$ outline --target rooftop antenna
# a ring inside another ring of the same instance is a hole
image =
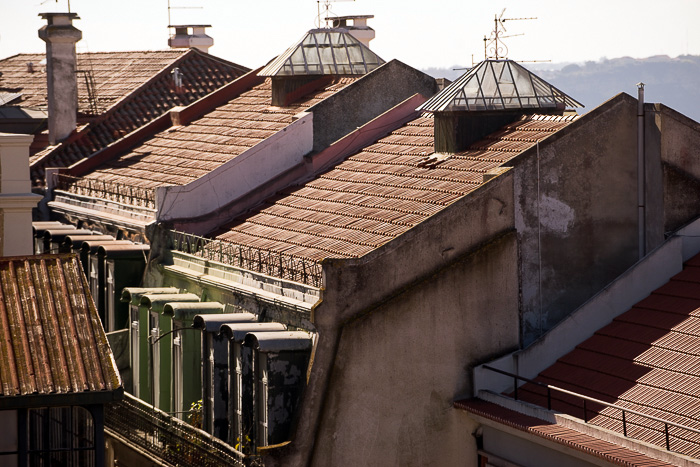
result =
[[[492,59],[502,59],[507,58],[508,53],[508,49],[502,39],[524,35],[524,33],[507,35],[502,35],[502,33],[507,32],[504,22],[508,21],[527,20],[536,20],[538,17],[518,18],[503,18],[506,9],[504,8],[499,15],[494,15],[494,29],[488,38],[484,35],[484,54],[485,60]]]
[[[70,6],[70,0],[67,1],[67,5],[68,13],[72,12],[71,11]],[[45,0],[41,2],[40,5],[43,5],[49,2],[51,0]],[[58,3],[58,0],[55,0],[56,3]]]
[[[171,0],[168,0],[167,6],[168,12],[168,22],[169,28],[171,24],[172,26],[171,15],[171,10],[176,9],[202,9],[204,8],[200,6],[198,7],[182,6],[174,7],[176,6],[171,6]]]
[[[317,0],[317,13],[318,15],[315,24],[317,28],[323,28],[321,27],[330,28],[332,25],[332,21],[331,16],[338,16],[331,11],[331,4],[338,2],[346,2],[350,1],[354,2],[356,0]],[[323,3],[323,9],[321,8]],[[325,25],[321,25],[324,23],[325,21]]]

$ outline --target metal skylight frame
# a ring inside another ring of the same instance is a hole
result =
[[[349,33],[346,28],[323,28],[310,30],[293,46],[288,49],[259,72],[259,76],[293,76],[316,75],[362,75],[372,71],[386,62]]]
[[[482,62],[456,80],[442,91],[424,103],[416,110],[430,112],[453,111],[486,111],[537,108],[561,109],[584,106],[580,103],[517,63],[511,60],[495,60],[489,59]]]

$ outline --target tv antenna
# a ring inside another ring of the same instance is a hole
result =
[[[70,0],[67,0],[67,8],[69,14],[71,12],[70,7]],[[41,2],[40,5],[43,5],[49,2],[51,0],[45,0]],[[55,0],[56,3],[58,3],[58,0]]]
[[[178,9],[176,10],[195,9],[203,9],[203,7],[199,6],[200,7],[184,6],[171,6],[171,0],[168,0],[167,4],[168,16],[168,26],[172,25],[171,16],[171,10]]]
[[[494,15],[494,29],[488,38],[484,35],[484,55],[485,59],[500,59],[507,58],[508,53],[508,49],[502,39],[524,35],[524,33],[505,35],[501,34],[508,31],[505,26],[505,21],[536,20],[538,17],[518,18],[503,18],[506,9],[504,8],[499,15]]]
[[[317,0],[317,13],[318,15],[315,24],[318,29],[323,27],[328,28],[332,25],[331,20],[331,16],[338,16],[331,11],[331,4],[338,2],[346,2],[350,1],[354,2],[356,0]]]

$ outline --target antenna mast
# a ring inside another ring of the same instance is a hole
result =
[[[494,29],[489,37],[484,36],[484,59],[500,59],[507,58],[508,53],[508,49],[502,39],[524,35],[524,33],[507,35],[500,35],[504,32],[508,32],[504,23],[507,21],[522,20],[536,20],[538,17],[518,18],[503,18],[505,11],[505,7],[499,15],[494,15]],[[491,53],[489,56],[489,50]]]
[[[350,1],[354,2],[356,0],[317,0],[317,18],[315,22],[316,27],[320,28],[324,27],[327,28],[331,27],[330,21],[330,16],[337,16],[331,10],[331,4],[338,2],[346,2]],[[321,26],[323,21],[325,21],[325,26]],[[323,4],[323,14],[322,9],[321,4]]]
[[[68,13],[71,13],[70,4],[70,0],[67,0],[67,9]],[[43,5],[49,1],[51,0],[43,0],[40,5]],[[58,3],[58,0],[55,0],[56,3]]]
[[[171,6],[171,0],[168,0],[167,4],[168,18],[168,24],[169,28],[172,24],[171,17],[171,10],[176,9],[202,9],[204,8],[200,6],[198,7],[189,7],[185,6],[181,7],[177,7]]]

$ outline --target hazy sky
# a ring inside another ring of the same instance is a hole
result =
[[[376,31],[376,38],[370,45],[385,60],[396,58],[418,68],[451,66],[455,64],[466,64],[483,59],[483,37],[493,30],[493,16],[506,7],[505,18],[537,17],[537,20],[505,22],[509,34],[525,34],[506,40],[510,58],[517,60],[550,60],[554,62],[577,62],[627,56],[639,58],[655,55],[700,55],[700,0],[578,0],[479,1],[465,0],[358,0],[334,2],[331,7],[337,15],[372,14],[376,17],[368,22]],[[170,0],[172,7],[191,7],[171,9],[171,21],[175,24],[212,24],[209,34],[216,40],[210,53],[252,68],[263,64],[284,50],[315,25],[317,0]],[[74,24],[83,31],[83,40],[77,44],[80,51],[155,50],[167,48],[168,0],[70,0],[70,9],[81,17]],[[40,52],[46,49],[36,32],[44,23],[37,15],[41,12],[67,11],[67,0],[0,0],[0,59],[22,52]]]

